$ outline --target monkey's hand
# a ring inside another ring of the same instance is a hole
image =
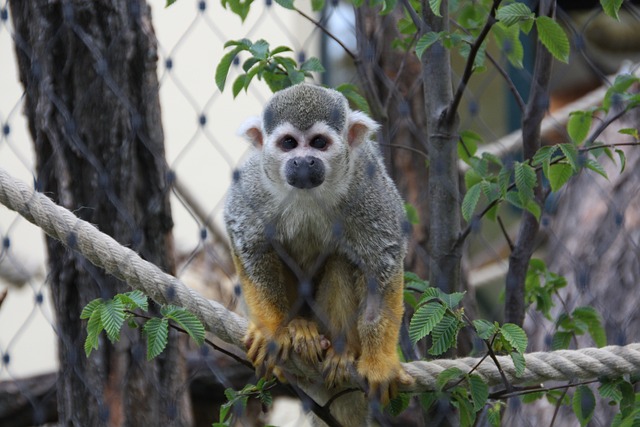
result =
[[[281,329],[272,335],[250,322],[245,339],[245,343],[247,350],[247,356],[256,369],[256,376],[270,378],[274,375],[283,382],[284,377],[281,371],[275,364],[287,359],[291,348],[291,339],[286,329]]]
[[[313,364],[318,364],[321,359],[323,351],[327,349],[330,343],[323,335],[319,334],[316,323],[302,318],[295,318],[288,323],[287,327],[294,351],[301,356],[304,361]],[[287,355],[283,355],[286,361]]]
[[[355,370],[355,355],[351,352],[347,351],[339,352],[335,351],[334,348],[328,348],[323,364],[323,375],[325,380],[325,384],[330,388],[341,385],[349,380]]]
[[[370,399],[377,399],[383,406],[396,396],[400,385],[410,385],[414,382],[413,378],[406,373],[396,356],[392,358],[385,358],[380,355],[373,354],[365,358],[361,357],[358,361],[357,366],[358,373],[365,379],[368,387],[367,394]]]

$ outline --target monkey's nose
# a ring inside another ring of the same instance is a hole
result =
[[[319,186],[324,181],[325,171],[323,162],[319,159],[313,156],[307,156],[303,157],[296,157],[287,161],[285,171],[287,183],[297,188],[304,189],[310,189]]]

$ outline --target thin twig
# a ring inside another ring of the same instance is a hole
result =
[[[446,120],[450,123],[454,118],[456,114],[464,92],[473,72],[473,67],[478,51],[488,35],[491,28],[495,22],[496,9],[502,0],[494,0],[492,4],[490,12],[486,22],[483,28],[470,49],[463,75],[450,105],[447,109],[447,115]]]
[[[350,57],[355,61],[357,57],[344,43],[328,30],[323,24],[316,20],[311,17],[298,8],[294,7],[293,11],[294,10],[304,18],[311,22],[313,24],[329,37],[339,44]]]
[[[428,154],[418,149],[411,147],[397,144],[387,143],[379,143],[379,145],[395,148],[408,150],[423,157],[429,162],[429,158]]]
[[[514,246],[514,245],[508,234],[501,217],[498,214],[497,219],[498,223],[508,245],[511,251],[513,250]]]

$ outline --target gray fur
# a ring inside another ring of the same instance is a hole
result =
[[[270,134],[281,123],[288,122],[301,130],[306,130],[319,121],[324,121],[338,132],[344,129],[348,104],[344,96],[337,91],[306,84],[299,84],[278,92],[274,95],[265,108],[263,115],[263,126],[266,133]]]

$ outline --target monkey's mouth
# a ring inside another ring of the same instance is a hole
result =
[[[295,157],[287,161],[285,171],[286,179],[288,184],[299,189],[311,189],[320,185],[324,182],[325,170],[323,162],[319,159],[313,156],[308,156],[304,157]]]

